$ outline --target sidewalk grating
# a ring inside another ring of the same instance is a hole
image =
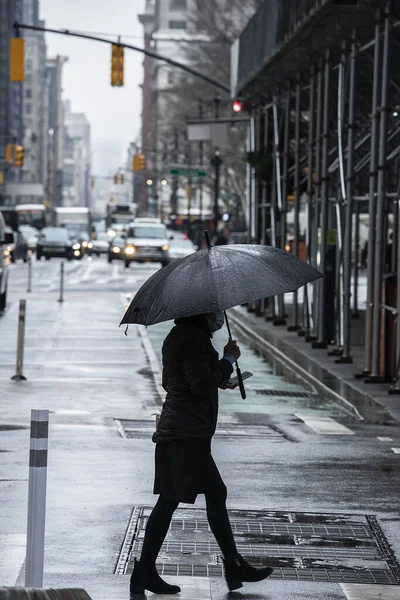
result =
[[[253,425],[249,426],[245,424],[227,423],[223,423],[217,427],[215,436],[220,438],[243,437],[258,438],[266,440],[270,442],[284,442],[286,441],[295,442],[296,440],[282,431],[274,425]],[[114,419],[115,424],[121,435],[128,438],[147,438],[151,437],[155,430],[155,421],[151,420],[134,420]]]
[[[257,566],[268,564],[274,567],[273,579],[344,583],[400,585],[400,567],[374,515],[346,514],[320,514],[291,512],[231,510],[229,513],[239,552]],[[223,567],[219,548],[209,528],[204,509],[184,508],[176,511],[157,563],[161,575],[185,575],[201,577],[223,577]],[[135,505],[125,536],[115,574],[131,573],[133,566],[133,558],[140,556],[146,524],[152,508]]]

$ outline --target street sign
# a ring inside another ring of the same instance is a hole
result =
[[[201,167],[197,168],[198,167],[175,166],[171,166],[169,171],[170,175],[203,178],[208,176],[207,170]]]

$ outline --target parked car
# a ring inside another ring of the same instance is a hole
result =
[[[6,227],[3,215],[0,210],[0,312],[5,311],[7,300],[7,292],[9,268],[10,260],[11,260],[9,251],[7,248],[13,239]]]
[[[92,254],[98,256],[102,254],[108,254],[110,245],[110,236],[106,232],[97,233],[96,239],[92,240]]]
[[[113,259],[124,260],[124,253],[126,242],[125,237],[116,235],[111,241],[109,246],[108,255],[108,262],[111,263]]]
[[[59,257],[66,258],[69,260],[82,258],[82,251],[81,244],[75,240],[71,238],[66,228],[58,227],[46,227],[41,230],[37,246],[37,259],[40,260],[44,256],[48,260],[53,257]]]
[[[20,231],[13,231],[10,227],[6,227],[6,232],[10,234],[9,239],[11,240],[12,235],[12,241],[8,244],[6,249],[9,253],[12,263],[16,262],[19,258],[23,260],[23,262],[27,262],[28,258],[28,244],[23,236]]]
[[[167,229],[165,225],[156,223],[138,223],[134,222],[130,226],[127,233],[124,254],[125,267],[129,267],[130,262],[161,262],[162,266],[166,266],[169,262],[168,250],[169,248],[167,236]]]
[[[192,242],[188,239],[170,239],[168,243],[169,243],[169,247],[168,254],[170,260],[173,261],[184,257],[194,253],[196,250],[196,248]]]
[[[21,225],[19,230],[27,242],[28,246],[28,250],[32,252],[36,252],[37,244],[38,239],[40,234],[39,230],[29,225]]]

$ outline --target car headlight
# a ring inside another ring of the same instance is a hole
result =
[[[78,243],[76,243],[72,246],[73,250],[79,250],[80,248],[80,244]]]
[[[80,256],[80,252],[79,250],[75,250],[74,252],[74,256],[76,256],[76,257]]]
[[[88,242],[84,241],[83,240],[82,245],[85,249],[88,245]]]
[[[163,245],[161,249],[164,251],[168,251],[169,247],[166,243],[165,245]]]
[[[113,252],[116,253],[120,253],[121,249],[117,246],[114,246],[112,249]]]
[[[133,246],[127,246],[125,249],[125,253],[129,255],[133,255],[136,251],[135,247]]]
[[[93,243],[91,242],[90,241],[87,245],[88,248],[91,249],[93,248]]]
[[[111,229],[108,229],[107,231],[107,235],[111,237],[114,237],[116,233],[115,230]]]

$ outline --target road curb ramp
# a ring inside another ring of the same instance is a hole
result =
[[[47,589],[35,588],[13,587],[0,587],[0,600],[92,600],[84,589],[76,588]]]

